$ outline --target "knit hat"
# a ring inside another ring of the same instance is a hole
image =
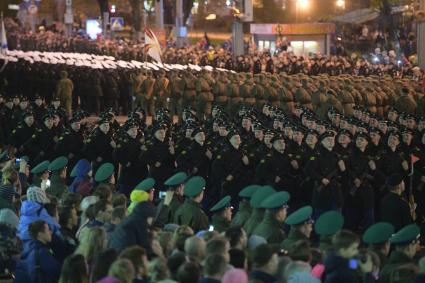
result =
[[[0,210],[0,223],[8,224],[9,225],[13,228],[14,228],[15,230],[19,223],[19,219],[17,215],[10,209],[9,208],[5,208]]]
[[[248,277],[246,273],[243,269],[234,268],[229,270],[224,274],[224,275],[222,279],[222,283],[247,283],[248,281]]]
[[[27,191],[27,199],[30,201],[36,202],[42,204],[50,203],[50,200],[48,199],[44,190],[38,187],[32,186]]]
[[[145,191],[141,190],[133,190],[130,195],[131,204],[130,204],[128,208],[128,212],[131,213],[136,205],[141,202],[147,201],[149,198],[149,193]]]

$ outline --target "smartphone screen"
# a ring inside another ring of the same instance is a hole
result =
[[[355,270],[353,269],[357,269],[358,268],[358,264],[356,259],[350,259],[349,264],[349,268]]]
[[[165,198],[166,194],[166,192],[160,191],[159,194],[159,198],[161,199]]]

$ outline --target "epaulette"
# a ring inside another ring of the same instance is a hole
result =
[[[182,155],[186,155],[187,151],[185,150],[184,149],[181,153]]]
[[[220,160],[222,157],[223,156],[219,155],[215,158],[218,159]]]

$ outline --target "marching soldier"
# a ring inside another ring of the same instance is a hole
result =
[[[312,205],[315,210],[315,216],[317,217],[324,212],[335,208],[340,210],[342,206],[342,194],[337,180],[336,180],[340,173],[345,171],[345,165],[333,149],[335,144],[335,134],[331,131],[327,131],[319,137],[321,144],[316,156],[313,156],[307,164],[305,170],[306,175],[311,176],[315,181],[315,185],[313,193]]]
[[[110,128],[110,121],[106,118],[102,118],[99,122],[97,127],[91,135],[85,142],[83,152],[86,157],[93,162],[93,171],[97,171],[100,165],[107,162],[112,163],[113,161],[112,154],[115,147],[116,149],[116,143],[112,137],[113,134]]]
[[[84,146],[84,138],[83,133],[81,127],[81,119],[78,115],[74,115],[69,121],[70,126],[59,138],[56,144],[55,148],[55,152],[57,156],[67,156],[69,165],[68,167],[73,168],[76,163],[81,159],[82,155],[82,149]]]
[[[32,136],[24,145],[24,150],[30,154],[30,160],[33,160],[33,164],[37,164],[44,160],[48,160],[52,158],[54,153],[52,149],[54,149],[57,138],[53,129],[53,121],[54,115],[47,113],[43,118],[43,123]]]
[[[148,174],[148,170],[146,162],[140,159],[143,144],[141,142],[138,135],[139,125],[136,120],[128,120],[124,126],[126,132],[119,140],[113,154],[114,160],[118,161],[121,166],[120,174],[118,180],[118,190],[122,193],[128,196],[133,188],[137,185],[140,180],[147,178]]]

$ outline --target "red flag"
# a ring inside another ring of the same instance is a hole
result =
[[[411,154],[411,158],[412,164],[414,164],[421,159],[417,156],[413,154]]]

